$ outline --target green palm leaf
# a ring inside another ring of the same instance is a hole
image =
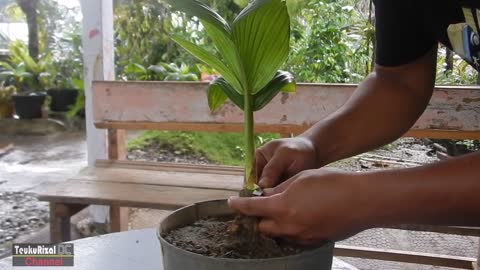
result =
[[[289,54],[290,28],[290,19],[285,0],[256,0],[250,3],[237,17],[231,26],[217,13],[198,0],[165,0],[174,8],[190,15],[198,17],[216,48],[220,58],[200,47],[179,37],[173,37],[173,40],[200,60],[218,71],[222,76],[213,81],[208,88],[208,103],[211,111],[216,111],[228,98],[244,112],[245,154],[245,179],[244,188],[248,190],[255,189],[256,174],[253,169],[255,154],[254,131],[254,121],[253,112],[262,109],[281,91],[290,92],[295,92],[295,82],[293,77],[290,73],[277,70],[283,65]]]
[[[283,65],[289,54],[290,26],[290,20],[285,2],[281,0],[258,0],[249,4],[238,16],[233,23],[232,28],[232,36],[233,40],[236,45],[243,63],[247,80],[249,93],[254,94],[270,82],[279,68]]]
[[[231,69],[235,75],[242,86],[242,89],[238,89],[239,93],[243,93],[243,89],[247,86],[246,79],[241,59],[236,47],[231,38],[231,37],[220,30],[213,25],[205,21],[201,21],[208,35],[213,42],[215,46],[219,52],[220,56],[229,69]]]
[[[253,109],[254,111],[258,111],[262,109],[281,91],[288,93],[292,93],[296,91],[296,85],[295,80],[292,74],[288,72],[282,71],[278,71],[273,80],[272,80],[263,88],[254,95],[253,100],[254,104]]]
[[[197,58],[206,64],[217,70],[225,79],[225,80],[229,82],[237,92],[242,93],[242,87],[235,74],[221,61],[214,55],[210,53],[204,49],[192,43],[181,38],[176,36],[172,36],[173,40]]]
[[[296,92],[296,83],[292,74],[285,71],[278,71],[274,78],[263,88],[253,96],[253,111],[258,111],[264,108],[280,91],[288,93],[292,93]],[[208,101],[210,109],[213,112],[220,108],[224,104],[227,99],[229,99],[238,107],[242,110],[244,109],[244,98],[236,92],[231,85],[226,82],[224,78],[220,77],[210,83],[208,90]]]
[[[227,99],[227,98],[231,100],[234,104],[242,110],[244,109],[244,100],[243,96],[236,91],[234,89],[223,77],[219,77],[210,83],[208,90],[208,101],[210,109],[213,112],[217,110]]]

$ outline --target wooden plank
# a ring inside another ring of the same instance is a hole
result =
[[[234,191],[206,189],[162,186],[135,184],[117,183],[98,181],[69,180],[63,183],[52,185],[44,186],[37,192],[39,200],[59,203],[92,204],[105,205],[172,210],[201,201],[221,199],[225,199],[229,197],[238,195],[238,192]]]
[[[122,160],[126,159],[126,151],[125,130],[113,129],[108,129],[107,134],[107,141],[108,159],[113,160]]]
[[[229,175],[185,172],[165,171],[143,170],[124,168],[87,168],[80,174],[70,179],[73,181],[94,181],[118,183],[162,186],[179,187],[185,187],[237,191],[241,191],[243,180],[243,176],[237,175]]]
[[[184,122],[145,122],[139,121],[133,122],[123,121],[125,122],[113,121],[106,122],[96,122],[95,126],[100,129],[106,129],[111,128],[115,129],[138,130],[153,130],[176,131],[180,130],[185,131],[219,132],[234,132],[239,133],[243,132],[243,125],[239,123],[206,123]],[[267,124],[257,124],[255,127],[255,133],[279,133],[283,134],[288,133],[301,133],[311,126],[306,126]]]
[[[418,264],[457,268],[464,269],[472,269],[472,265],[476,260],[473,258],[426,253],[406,251],[360,247],[354,247],[342,245],[336,245],[334,252],[334,256],[345,257],[350,257],[366,259],[372,259],[397,262]]]
[[[110,129],[143,130],[184,131],[215,132],[235,132],[239,133],[243,132],[243,126],[240,124],[204,123],[180,123],[170,122],[166,123],[160,122],[98,122],[94,125],[100,129]],[[407,137],[441,139],[469,139],[476,140],[480,139],[480,131],[445,130],[433,129],[425,130],[415,129],[409,131],[402,136]],[[311,126],[279,125],[271,125],[259,124],[255,126],[255,133],[277,133],[284,134],[291,133],[296,136],[302,133]]]
[[[127,231],[128,229],[128,211],[129,209],[125,207],[115,206],[111,206],[110,209],[110,218],[111,232],[118,232]]]
[[[200,165],[196,164],[169,163],[163,162],[138,161],[118,160],[119,161],[112,160],[97,160],[96,167],[103,168],[122,168],[147,170],[162,171],[169,171],[186,172],[199,173],[197,172],[213,174],[236,175],[243,175],[244,171],[242,167],[236,166],[212,165],[204,164]]]
[[[159,82],[94,82],[94,117],[98,127],[106,123],[114,123],[129,122],[131,127],[159,127],[148,123],[169,123],[226,124],[238,124],[243,122],[242,112],[231,104],[227,104],[214,114],[209,112],[206,96],[207,83]],[[304,129],[324,118],[342,106],[356,89],[356,85],[332,84],[299,84],[297,94],[280,94],[261,111],[256,113],[255,117],[257,125],[289,125]],[[480,92],[478,87],[437,87],[426,111],[412,129],[419,130],[466,131],[480,131],[480,114],[478,110],[480,103]],[[230,130],[230,126],[223,126],[226,130]],[[291,129],[286,132],[297,133]]]

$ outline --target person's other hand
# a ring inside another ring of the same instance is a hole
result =
[[[256,155],[256,161],[259,180],[258,185],[263,188],[272,188],[300,172],[305,170],[318,168],[317,156],[315,147],[311,140],[303,137],[294,137],[296,138],[281,139],[270,142],[257,150]]]
[[[326,169],[304,171],[274,188],[270,190],[266,197],[240,198],[229,198],[229,206],[245,215],[261,217],[259,229],[262,234],[271,237],[282,237],[304,245],[312,245],[328,240],[339,240],[344,239],[369,227],[368,218],[372,210],[371,206],[365,205],[372,200],[367,194],[364,181],[357,180],[356,174]]]

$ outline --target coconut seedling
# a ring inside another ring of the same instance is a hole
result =
[[[198,18],[208,36],[216,48],[216,52],[211,52],[200,46],[186,40],[179,36],[173,35],[172,39],[182,47],[198,59],[216,70],[221,76],[210,83],[208,90],[208,103],[212,112],[218,109],[229,99],[244,112],[244,133],[245,167],[244,190],[240,194],[253,194],[258,189],[257,182],[257,174],[255,166],[254,112],[261,110],[281,91],[286,92],[295,92],[295,84],[294,77],[288,72],[279,70],[288,57],[290,48],[290,19],[285,0],[256,0],[249,3],[239,14],[232,23],[228,23],[223,17],[206,5],[198,0],[164,0],[176,10]]]

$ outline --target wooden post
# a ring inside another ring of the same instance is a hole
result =
[[[108,132],[108,159],[111,160],[125,160],[126,158],[125,132],[125,130],[109,129]]]
[[[97,159],[104,159],[107,157],[106,146],[106,132],[95,128],[93,122],[92,83],[95,80],[114,80],[114,50],[113,27],[113,0],[81,0],[80,2],[83,15],[83,26],[82,35],[84,70],[85,102],[88,156],[88,165],[92,167]],[[108,218],[108,206],[92,206],[89,211],[94,222],[104,223]]]
[[[77,213],[86,207],[86,205],[76,204],[64,204],[60,203],[50,202],[50,239],[51,243],[55,243],[69,241],[71,240],[71,216]]]
[[[128,229],[128,208],[124,207],[115,206],[111,206],[110,209],[110,218],[111,230],[112,232],[116,232],[127,231]]]
[[[125,130],[108,129],[108,160],[122,160],[126,159],[125,134]],[[119,232],[128,230],[128,208],[117,206],[110,206],[110,223],[112,232]]]

